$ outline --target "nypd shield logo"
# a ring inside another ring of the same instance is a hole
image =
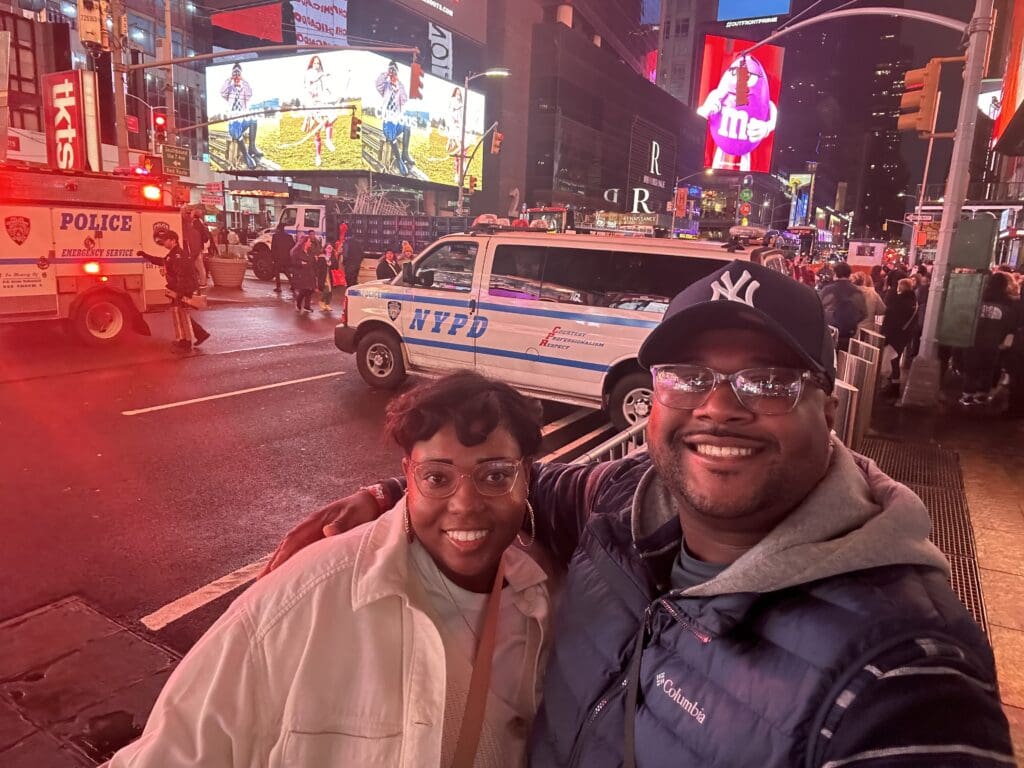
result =
[[[4,221],[6,232],[11,239],[19,246],[23,245],[27,240],[31,230],[31,222],[27,217],[21,216],[7,216]]]
[[[389,301],[387,304],[387,309],[389,317],[393,321],[397,320],[401,311],[401,302],[395,301]]]

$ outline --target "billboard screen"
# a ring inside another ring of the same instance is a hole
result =
[[[446,28],[482,43],[486,43],[487,0],[395,0],[401,5]]]
[[[790,12],[791,0],[719,0],[717,20],[721,22],[728,21],[786,15]]]
[[[485,98],[471,89],[463,111],[461,86],[425,73],[421,98],[409,99],[410,67],[367,51],[337,51],[215,65],[206,69],[207,106],[209,118],[211,168],[220,171],[334,171],[361,170],[447,185],[457,185],[463,112],[466,117],[466,146],[468,155],[483,134]],[[479,188],[483,185],[482,160],[486,147],[477,151],[465,175],[477,177]],[[361,119],[360,138],[350,139],[351,114]]]
[[[757,43],[707,34],[705,41],[700,82],[698,113],[708,121],[705,145],[705,167],[720,169],[759,172],[770,172],[775,127],[777,121],[784,50],[780,47],[765,44],[750,54],[743,53]]]

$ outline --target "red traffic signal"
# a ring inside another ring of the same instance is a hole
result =
[[[937,100],[941,63],[940,59],[931,59],[924,68],[906,71],[904,82],[904,93],[901,97],[900,104],[901,114],[898,119],[898,130],[902,132],[913,131],[926,134],[931,132],[938,104]]]
[[[354,109],[351,114],[350,133],[350,139],[355,140],[359,140],[361,137],[361,128],[362,120],[356,116]]]
[[[155,139],[157,143],[166,143],[168,123],[168,118],[166,112],[153,112],[153,128]]]
[[[411,73],[409,95],[409,99],[418,99],[422,98],[423,84],[423,71],[421,65],[414,61],[411,66]]]
[[[492,137],[490,152],[492,154],[499,154],[502,141],[504,137],[504,133],[495,130]]]

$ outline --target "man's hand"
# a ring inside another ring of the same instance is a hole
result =
[[[332,502],[311,514],[286,535],[259,576],[265,576],[303,548],[326,537],[343,533],[365,523],[375,520],[380,514],[380,509],[374,496],[366,490],[361,490],[354,494]]]

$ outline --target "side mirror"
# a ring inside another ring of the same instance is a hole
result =
[[[404,262],[401,267],[401,276],[403,285],[411,286],[415,284],[415,276],[412,262]]]

